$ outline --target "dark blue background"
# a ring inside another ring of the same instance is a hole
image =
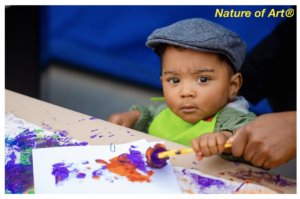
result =
[[[192,18],[204,18],[222,25],[238,34],[248,45],[248,52],[260,41],[274,29],[277,24],[285,19],[281,17],[266,17],[273,7],[277,11],[290,8],[292,6],[41,6],[41,57],[40,61],[41,67],[43,70],[51,60],[60,61],[72,65],[120,79],[155,88],[161,89],[161,84],[159,79],[160,71],[160,59],[151,49],[145,46],[146,38],[156,29],[166,26],[183,19]],[[230,11],[232,9],[239,11],[251,11],[251,17],[235,18],[215,17],[216,9],[222,9]],[[250,109],[258,114],[272,112],[265,99],[255,107],[252,104]],[[265,16],[257,18],[254,15],[255,11],[261,11],[266,8]]]

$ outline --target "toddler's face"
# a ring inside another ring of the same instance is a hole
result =
[[[209,118],[215,114],[227,104],[229,97],[230,76],[227,67],[225,66],[225,62],[219,62],[217,54],[197,51],[188,49],[180,50],[177,49],[173,46],[168,46],[164,53],[162,63],[162,74],[161,79],[165,99],[168,106],[174,113],[185,121],[194,124],[201,120]]]

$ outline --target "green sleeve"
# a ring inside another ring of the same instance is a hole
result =
[[[252,121],[256,118],[256,115],[255,114],[251,112],[247,113],[244,113],[233,108],[227,108],[221,112],[220,113],[218,116],[215,127],[215,132],[224,131],[229,131],[233,133],[235,132],[237,128],[245,125]]]
[[[233,108],[226,108],[225,110],[220,113],[217,119],[214,132],[225,131],[229,131],[233,133],[235,133],[235,132],[237,128],[245,125],[252,121],[256,118],[255,114],[251,112],[247,113],[244,113]],[[250,161],[246,161],[242,156],[240,157],[235,157],[234,155],[230,154],[223,153],[217,155],[227,160],[239,162],[253,166],[251,162]]]
[[[138,119],[133,127],[133,129],[146,133],[148,133],[148,129],[153,120],[163,109],[167,108],[167,105],[165,104],[160,104],[156,109],[153,105],[147,106],[135,105],[131,106],[130,111],[135,110],[139,110],[141,114],[140,118]]]

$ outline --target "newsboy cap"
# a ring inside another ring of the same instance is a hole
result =
[[[236,71],[240,69],[245,57],[247,49],[247,44],[243,41],[242,41],[238,35],[220,25],[204,19],[202,18],[193,18],[180,21],[166,27],[161,28],[156,30],[149,36],[147,40],[146,45],[154,50],[155,53],[159,55],[159,45],[157,45],[162,43],[179,46],[190,49],[207,52],[219,53],[226,55],[232,63]]]

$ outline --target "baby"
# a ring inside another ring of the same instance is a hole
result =
[[[247,45],[233,32],[219,25],[207,20],[199,18],[194,18],[181,21],[171,25],[154,31],[148,38],[146,45],[154,50],[161,58],[161,75],[160,79],[163,87],[164,98],[166,103],[155,108],[151,106],[146,107],[137,105],[133,105],[128,112],[112,114],[108,121],[124,126],[148,133],[152,135],[188,146],[192,147],[196,153],[196,157],[199,161],[204,157],[208,157],[217,154],[221,154],[228,159],[237,160],[238,158],[225,154],[231,154],[231,149],[224,149],[224,145],[229,138],[233,135],[237,128],[246,124],[255,119],[256,115],[248,111],[249,106],[246,100],[242,97],[236,96],[242,84],[242,75],[238,72],[246,55]]]

